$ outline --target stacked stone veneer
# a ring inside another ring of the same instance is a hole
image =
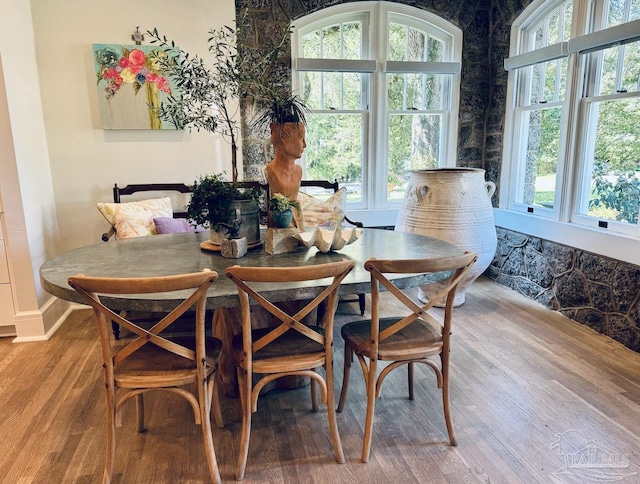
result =
[[[636,324],[640,319],[639,293],[640,267],[509,230],[498,228],[498,247],[494,258],[485,275],[552,309],[559,311],[566,316],[614,339],[636,351],[640,351],[640,331]]]
[[[633,350],[640,351],[640,335],[635,323],[640,321],[639,296],[640,268],[632,265],[498,227],[498,247],[496,256],[486,273],[491,278],[567,316],[617,340]],[[511,25],[532,0],[404,0],[397,2],[435,13],[463,30],[463,43],[457,165],[486,169],[486,179],[496,182],[497,189],[493,199],[495,205],[499,199],[507,84],[508,75],[503,66],[504,58],[508,57]],[[254,24],[253,35],[241,40],[238,46],[260,56],[260,45],[282,26],[312,12],[350,1],[330,0],[236,0],[236,12],[247,12]],[[251,117],[245,108],[243,120],[243,146],[244,178],[248,180],[262,180],[264,165],[274,156],[267,133],[253,132],[246,121]],[[290,57],[274,68],[275,76],[290,76]]]

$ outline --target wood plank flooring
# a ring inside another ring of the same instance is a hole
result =
[[[365,405],[362,373],[354,363],[348,401],[338,421],[347,463],[339,466],[333,459],[325,409],[312,413],[308,387],[294,390],[275,390],[260,398],[253,424],[245,483],[566,483],[611,482],[640,483],[640,355],[495,283],[481,278],[467,292],[467,302],[454,313],[451,388],[453,418],[459,445],[455,448],[448,446],[441,401],[431,369],[417,368],[416,399],[407,401],[406,370],[399,369],[387,378],[376,411],[371,457],[367,465],[360,462]],[[104,405],[98,340],[93,334],[89,311],[75,311],[49,342],[12,344],[9,338],[0,340],[0,483],[92,483],[101,481],[105,446]],[[209,482],[200,433],[186,402],[172,395],[152,394],[147,398],[145,434],[136,434],[134,407],[125,408],[123,427],[117,430],[116,483]],[[240,428],[236,418],[236,400],[225,402],[225,429],[214,428],[214,442],[223,480],[233,482]],[[357,302],[339,305],[337,324],[359,319]],[[343,343],[336,332],[336,399],[342,379]],[[383,312],[393,313],[393,304],[386,304]]]

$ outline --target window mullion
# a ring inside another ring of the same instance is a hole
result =
[[[426,74],[420,74],[420,83],[421,101],[421,105],[417,108],[424,108],[426,100]],[[423,52],[422,60],[425,62],[429,61],[428,56],[429,38],[430,38],[429,34],[424,35]],[[441,144],[442,147],[442,141]]]
[[[403,76],[403,109],[407,109],[408,106],[407,101],[408,76],[406,72]],[[409,28],[405,26],[405,60],[409,60]]]
[[[629,21],[630,12],[631,6],[631,0],[626,0],[625,3],[623,11],[623,17],[622,22],[625,23]]]
[[[319,105],[322,110],[325,106],[324,99],[324,73],[320,73],[320,94]],[[320,58],[324,58],[324,30],[320,28],[320,46],[319,48]]]
[[[561,91],[562,71],[562,59],[558,59],[555,61],[556,67],[554,87],[554,92],[553,101],[559,101],[560,91]]]
[[[340,85],[340,94],[339,98],[340,100],[340,104],[339,108],[342,109],[344,108],[344,73],[341,73],[340,76],[339,87]],[[344,60],[344,23],[340,23],[340,58]]]
[[[622,92],[623,86],[622,87],[623,77],[624,61],[625,45],[620,45],[618,48],[618,53],[616,67],[615,92]]]

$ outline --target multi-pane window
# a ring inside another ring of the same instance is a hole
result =
[[[512,37],[514,54],[505,63],[515,84],[512,111],[507,113],[507,134],[510,138],[504,160],[511,160],[509,187],[509,208],[578,224],[638,235],[640,187],[640,0],[572,0],[561,2],[551,1],[537,3],[525,12],[526,17]]]
[[[345,185],[349,187],[351,202],[362,202],[363,161],[366,149],[362,135],[367,116],[366,75],[360,72],[339,72],[307,71],[301,76],[300,93],[314,115],[308,117],[307,136],[307,146],[304,159],[305,178],[311,179],[330,180],[337,178]],[[300,36],[301,44],[300,57],[311,59],[333,59],[358,60],[362,58],[363,44],[363,18],[333,23]]]
[[[515,124],[517,128],[516,148],[519,162],[515,165],[512,189],[514,203],[522,206],[552,209],[555,205],[557,186],[560,181],[557,176],[558,160],[561,155],[560,144],[563,119],[566,115],[566,90],[567,58],[558,58],[524,67],[518,72],[515,117]],[[570,32],[572,12],[571,0],[557,6],[530,27],[523,29],[520,34],[521,52],[530,52],[556,45],[566,40]]]
[[[640,101],[638,85],[640,81],[640,41],[609,48],[589,55],[585,62],[592,65],[590,81],[586,86],[581,115],[584,121],[584,144],[581,159],[583,163],[581,190],[577,210],[578,216],[585,216],[603,221],[619,231],[633,233],[637,230],[629,230],[629,225],[637,226],[640,207]]]
[[[457,95],[459,79],[461,33],[457,28],[424,11],[386,2],[379,2],[364,8],[356,3],[323,10],[321,15],[313,15],[297,20],[293,40],[294,69],[297,73],[294,84],[312,111],[308,118],[307,147],[302,161],[306,179],[337,179],[348,188],[348,203],[351,208],[382,210],[398,205],[403,198],[409,176],[409,170],[431,168],[455,163],[457,123]]]

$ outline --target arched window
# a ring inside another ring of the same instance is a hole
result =
[[[356,2],[326,9],[295,21],[292,49],[295,89],[306,101],[312,112],[308,120],[307,147],[302,162],[306,179],[338,179],[348,190],[348,209],[364,211],[357,217],[368,225],[393,225],[407,182],[407,170],[454,165],[456,158],[460,63],[462,39],[461,31],[441,18],[421,10],[387,2]]]
[[[526,9],[513,25],[510,58],[504,61],[509,74],[509,89],[507,105],[501,207],[513,212],[524,212],[530,219],[529,227],[535,227],[535,219],[541,217],[559,224],[555,232],[568,234],[578,226],[597,230],[588,237],[573,235],[574,240],[580,240],[577,246],[603,253],[589,243],[611,232],[639,238],[640,186],[640,8],[639,0],[548,0],[535,2]],[[558,235],[554,240],[574,244]]]

